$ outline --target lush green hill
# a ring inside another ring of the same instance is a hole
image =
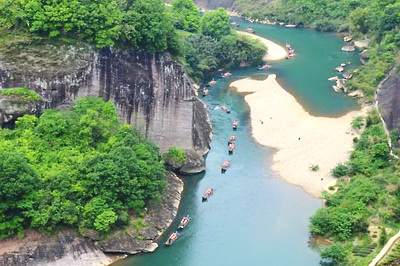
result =
[[[63,226],[82,229],[94,229],[103,235],[113,228],[122,227],[128,223],[131,214],[140,215],[148,200],[157,200],[166,182],[163,177],[164,173],[163,163],[157,147],[139,135],[128,125],[120,125],[113,104],[96,98],[78,100],[70,111],[46,110],[40,118],[30,115],[25,115],[17,120],[15,130],[0,129],[0,177],[1,181],[0,196],[0,239],[16,234],[22,235],[25,228],[34,228],[49,233]]]

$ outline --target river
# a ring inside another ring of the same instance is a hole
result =
[[[219,79],[217,84],[210,89],[210,95],[204,99],[208,106],[214,132],[211,150],[207,157],[207,166],[206,173],[184,178],[185,188],[178,216],[170,228],[160,240],[160,246],[154,253],[136,255],[114,264],[118,266],[198,266],[236,266],[293,265],[300,266],[318,265],[320,260],[319,253],[310,245],[309,218],[322,204],[321,200],[312,197],[300,188],[282,181],[270,168],[274,150],[256,144],[251,137],[249,111],[242,95],[228,90],[228,85],[232,80],[249,76],[263,77],[271,73],[277,74],[278,80],[285,88],[297,98],[310,113],[323,116],[336,116],[358,108],[356,101],[334,92],[327,78],[336,74],[333,69],[341,63],[350,61],[353,67],[360,65],[357,54],[340,52],[342,41],[337,35],[307,30],[249,23],[235,18],[241,28],[252,27],[257,34],[283,44],[288,41],[295,50],[297,55],[294,59],[271,63],[272,68],[267,71],[257,71],[253,68],[230,71],[234,74],[228,79]],[[163,245],[169,234],[175,230],[181,217],[187,214],[191,216],[190,224],[182,231],[179,239],[171,246],[167,247]],[[233,132],[237,137],[236,148],[233,155],[227,155],[227,140]],[[216,190],[206,203],[201,201],[201,196],[207,187],[212,187]],[[229,158],[231,166],[225,174],[221,174],[220,169],[221,163]],[[214,108],[223,103],[231,109],[230,115]],[[234,119],[241,121],[238,130],[234,133],[231,126]]]

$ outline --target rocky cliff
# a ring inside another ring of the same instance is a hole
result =
[[[386,125],[389,130],[393,130],[395,129],[400,130],[400,75],[398,69],[394,68],[389,74],[386,79],[382,81],[377,92],[377,97],[378,105],[380,112],[382,116],[385,121]]]
[[[168,182],[168,187],[164,190],[161,202],[151,205],[148,210],[148,214],[142,220],[147,224],[141,229],[127,227],[123,230],[115,232],[105,239],[99,240],[92,236],[84,237],[80,236],[77,232],[70,230],[64,230],[52,237],[29,231],[26,237],[21,239],[20,238],[0,240],[0,265],[8,266],[31,265],[58,265],[63,266],[80,265],[84,266],[97,265],[106,265],[117,259],[124,257],[122,254],[135,254],[141,252],[152,252],[157,246],[156,242],[159,237],[169,226],[175,217],[177,213],[183,187],[183,182],[174,174],[169,172],[165,175]],[[117,255],[110,256],[110,253],[117,253]]]
[[[163,153],[172,145],[205,154],[210,148],[211,129],[207,112],[203,102],[196,97],[195,91],[182,66],[174,61],[168,54],[152,53],[140,51],[102,50],[96,51],[85,45],[43,44],[39,45],[27,44],[16,44],[0,48],[0,89],[10,87],[25,86],[34,90],[44,99],[38,109],[54,108],[70,104],[77,97],[100,97],[114,102],[116,106],[120,117],[124,122],[132,124],[139,129],[158,145]]]

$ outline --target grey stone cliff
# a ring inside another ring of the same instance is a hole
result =
[[[43,44],[39,46],[24,43],[0,48],[0,89],[23,86],[35,90],[42,98],[41,103],[33,108],[38,113],[47,108],[69,108],[74,99],[81,97],[101,97],[114,102],[121,120],[132,125],[141,131],[158,145],[163,153],[172,145],[203,155],[209,151],[212,131],[205,104],[195,95],[194,89],[181,65],[177,63],[167,54],[138,51],[105,50],[97,51],[86,45],[67,45]],[[146,228],[139,232],[127,229],[122,232],[117,232],[101,241],[93,234],[88,233],[86,237],[81,237],[76,232],[64,231],[52,238],[39,235],[37,239],[27,238],[23,240],[15,239],[0,241],[0,265],[44,265],[48,263],[54,265],[96,265],[109,263],[109,259],[103,254],[110,252],[130,254],[153,251],[157,246],[155,242],[176,216],[183,187],[182,181],[170,172],[167,176],[169,184],[164,193],[162,202],[149,208],[148,215],[143,219],[147,224]],[[0,115],[11,121],[22,114],[11,109],[0,107]]]
[[[120,118],[125,122],[133,125],[140,130],[160,147],[161,151],[165,152],[170,146],[177,146],[183,149],[194,150],[203,154],[207,153],[210,147],[211,128],[207,111],[204,104],[195,94],[194,89],[181,65],[172,60],[168,54],[154,53],[139,51],[104,50],[96,51],[85,45],[53,45],[45,44],[38,46],[26,44],[19,44],[4,48],[0,48],[0,89],[21,86],[25,86],[34,90],[42,97],[43,101],[39,109],[54,108],[69,104],[75,99],[81,97],[101,97],[106,100],[110,100],[115,103]]]
[[[386,79],[381,83],[377,92],[378,107],[382,116],[385,121],[386,125],[389,130],[393,130],[395,129],[400,130],[400,76],[398,71],[395,67],[390,73]]]

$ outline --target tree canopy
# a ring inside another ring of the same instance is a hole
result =
[[[30,115],[21,116],[16,122],[16,128],[12,130],[4,129],[0,130],[0,177],[2,184],[0,191],[1,204],[0,229],[0,238],[7,237],[15,233],[22,232],[23,228],[34,228],[48,232],[63,226],[67,226],[83,230],[87,228],[96,230],[101,233],[105,233],[114,228],[127,224],[130,215],[142,212],[148,200],[158,200],[162,189],[165,185],[163,163],[157,147],[145,139],[128,125],[120,126],[113,104],[97,98],[88,98],[78,100],[70,111],[46,110],[40,118]]]
[[[2,0],[0,4],[0,27],[8,29],[29,31],[37,36],[50,37],[67,36],[84,40],[95,44],[98,48],[122,45],[135,49],[145,49],[151,51],[176,51],[177,34],[173,29],[172,20],[165,10],[163,0],[140,0],[128,1],[106,0],[91,1],[87,0],[60,0],[56,1],[44,0]]]
[[[194,4],[193,0],[174,0],[172,3],[173,14],[174,20],[174,25],[177,29],[186,31],[191,32],[198,32],[200,28],[200,18],[199,11],[198,7]]]
[[[229,21],[229,15],[226,11],[226,10],[222,8],[218,8],[217,10],[213,11],[207,12],[202,16],[201,23],[201,29],[203,34],[207,36],[209,36],[218,40],[227,35],[229,35],[231,28],[230,30]]]

